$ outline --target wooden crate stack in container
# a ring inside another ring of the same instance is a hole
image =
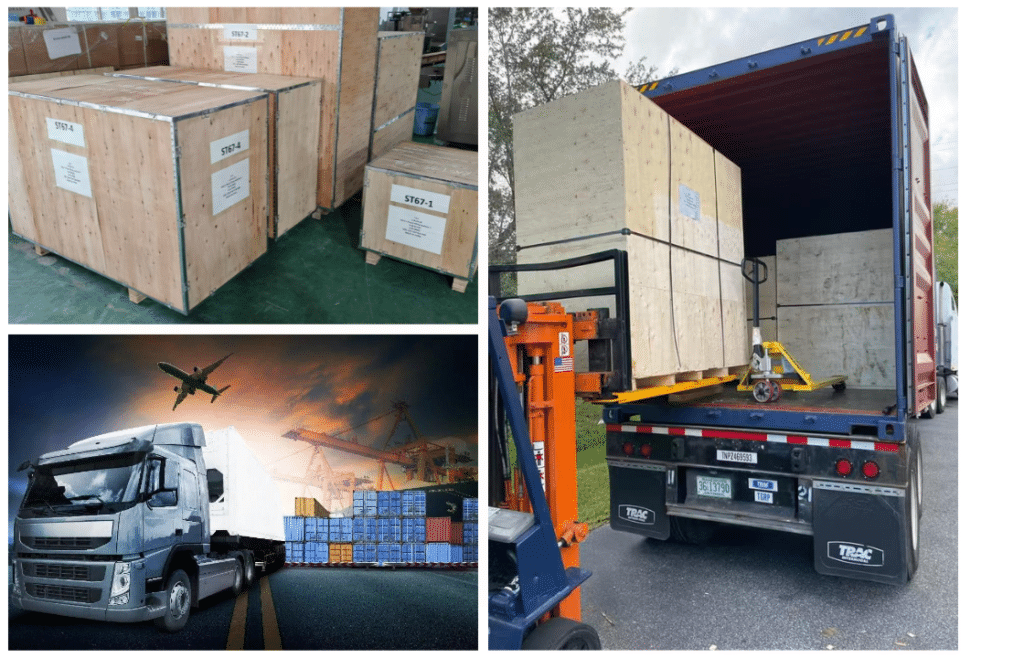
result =
[[[9,64],[9,77],[17,76],[58,73],[105,68],[125,68],[165,64],[168,60],[165,23],[161,22],[133,22],[126,23],[113,22],[103,23],[82,23],[10,26],[8,46]]]
[[[140,68],[112,74],[119,77],[178,82],[214,87],[262,92],[269,95],[271,117],[267,147],[270,188],[268,236],[277,238],[316,210],[316,194],[319,126],[322,83],[318,79],[262,74],[245,74],[180,67],[162,66]]]
[[[743,244],[740,169],[624,82],[613,81],[513,116],[517,245],[519,263],[550,262],[617,248],[629,252],[630,331],[634,387],[666,385],[677,381],[724,374],[748,360],[742,271]],[[611,286],[613,282],[610,262],[570,270],[518,274],[520,294]],[[610,298],[566,301],[568,310],[584,310],[589,306],[615,307]]]
[[[895,388],[895,377],[893,250],[893,240],[891,228],[868,231],[782,240],[777,241],[777,307],[779,340],[806,371],[816,378],[845,374],[849,388]]]
[[[9,208],[14,232],[44,249],[65,257],[128,287],[134,301],[146,296],[185,314],[266,251],[268,98],[266,94],[100,76],[81,75],[9,85],[9,169],[17,174],[9,177]],[[238,144],[244,134],[244,147],[222,155],[219,145]]]
[[[452,289],[463,293],[477,268],[477,152],[409,142],[404,142],[369,164],[366,168],[363,202],[363,224],[359,247],[365,249],[367,263],[376,264],[382,255],[425,267],[453,277]]]
[[[331,210],[339,206],[361,189],[364,168],[368,160],[369,137],[367,127],[371,122],[379,8],[211,8],[167,7],[167,20],[171,65],[245,73],[260,73],[317,78],[323,81],[323,100],[319,130],[318,190],[317,203],[321,210]]]
[[[401,143],[412,140],[424,37],[424,32],[379,32],[374,87],[374,104],[371,123],[370,148],[370,160],[374,159]]]

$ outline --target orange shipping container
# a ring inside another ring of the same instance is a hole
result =
[[[426,542],[449,542],[451,534],[451,519],[448,517],[428,517],[426,520]]]
[[[328,511],[314,498],[303,498],[297,497],[295,500],[295,516],[326,518],[330,516]]]
[[[349,543],[329,543],[329,563],[349,563],[353,561],[353,544]]]

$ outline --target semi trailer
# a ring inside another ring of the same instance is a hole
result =
[[[257,580],[257,569],[266,572],[284,563],[284,537],[280,498],[273,481],[233,427],[206,433],[198,423],[172,423],[116,431],[75,442],[63,450],[47,453],[20,466],[28,472],[28,486],[14,522],[12,603],[23,610],[112,622],[154,621],[163,631],[174,632],[183,628],[200,601],[226,589],[237,595]]]

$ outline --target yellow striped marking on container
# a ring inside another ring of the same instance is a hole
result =
[[[853,30],[848,30],[848,31],[844,33],[842,37],[841,36],[840,41],[845,41],[853,32]]]
[[[658,81],[654,81],[656,82],[652,83],[649,89],[649,91],[651,91],[655,90],[659,83]]]
[[[865,26],[860,28],[854,36],[854,38],[860,37],[863,33],[867,30],[868,26]]]
[[[637,90],[641,93],[644,93],[646,90],[648,86],[648,84],[644,84]]]

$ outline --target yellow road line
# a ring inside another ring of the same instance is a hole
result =
[[[237,597],[232,615],[226,649],[229,650],[242,650],[244,646],[245,627],[248,605],[248,590]]]
[[[276,616],[276,612],[273,604],[269,580],[269,576],[265,576],[261,581],[261,587],[260,591],[261,597],[263,624],[264,646],[264,650],[281,650],[282,646],[280,634]]]

